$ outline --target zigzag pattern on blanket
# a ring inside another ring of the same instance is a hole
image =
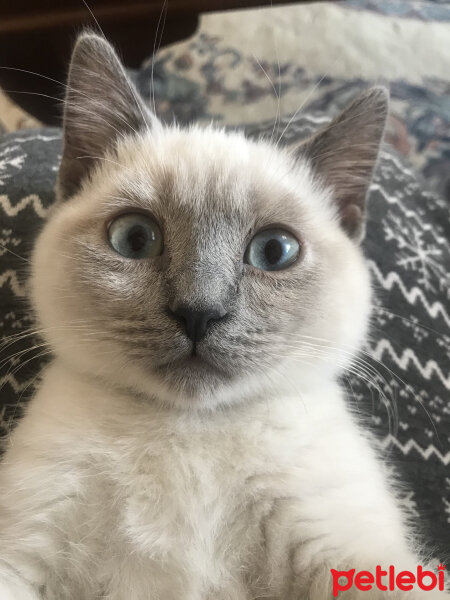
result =
[[[398,468],[404,481],[401,493],[405,506],[421,519],[434,548],[439,549],[443,560],[450,554],[450,480],[448,468],[450,463],[450,318],[448,310],[450,298],[450,231],[449,206],[438,196],[422,189],[411,170],[387,149],[383,153],[370,191],[367,233],[364,244],[375,291],[375,302],[371,335],[367,346],[348,378],[349,399],[358,411],[367,413],[366,420],[379,435],[380,445]],[[45,348],[29,349],[39,342],[35,334],[25,338],[25,330],[34,326],[25,301],[27,261],[33,240],[53,201],[53,186],[60,153],[60,135],[55,129],[7,136],[0,140],[0,334],[4,339],[0,359],[0,432],[7,434],[18,417],[32,390],[41,366],[47,357]],[[323,112],[295,118],[284,135],[287,143],[300,139],[325,120]],[[250,135],[271,135],[273,126],[272,122],[248,129]],[[280,134],[287,122],[283,119],[274,135]]]
[[[41,201],[39,197],[35,194],[30,194],[22,199],[13,206],[10,202],[8,196],[4,195],[0,196],[0,203],[1,207],[5,214],[9,217],[13,217],[18,215],[22,211],[30,205],[32,205],[36,213],[39,217],[43,218],[47,215],[48,209],[43,206]]]
[[[396,447],[406,456],[414,451],[420,454],[424,460],[428,460],[431,457],[436,456],[445,465],[450,465],[450,450],[444,456],[432,443],[426,448],[421,448],[414,439],[409,439],[405,444],[401,444],[395,436],[390,434],[382,441],[382,445],[385,449],[392,445]]]

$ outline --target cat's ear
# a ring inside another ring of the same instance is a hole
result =
[[[147,108],[126,73],[113,47],[102,37],[91,32],[84,32],[78,38],[73,51],[69,71],[65,100],[63,131],[63,154],[58,179],[57,191],[60,198],[66,198],[77,192],[83,179],[87,176],[95,163],[120,137],[154,127],[157,123],[157,119]]]
[[[365,204],[367,191],[372,177],[384,131],[388,110],[389,94],[384,87],[374,87],[364,92],[324,129],[309,139],[296,149],[296,153],[309,161],[316,175],[332,190],[334,203],[336,202],[341,225],[350,237],[358,241],[361,239],[364,229]]]

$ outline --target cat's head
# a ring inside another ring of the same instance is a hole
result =
[[[163,126],[141,101],[111,46],[103,39],[90,33],[80,36],[72,58],[67,89],[64,126],[64,149],[58,181],[59,204],[39,238],[33,258],[32,296],[38,318],[57,356],[79,372],[93,375],[108,384],[179,406],[211,407],[274,389],[297,389],[336,374],[347,365],[365,337],[370,303],[369,278],[358,243],[363,229],[366,194],[377,156],[387,111],[387,93],[379,87],[366,91],[323,131],[296,148],[283,149],[264,141],[249,141],[243,135],[212,128]]]

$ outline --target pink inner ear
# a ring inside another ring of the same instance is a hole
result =
[[[341,216],[341,223],[343,228],[347,231],[349,235],[357,234],[360,230],[363,218],[363,214],[361,208],[355,204],[348,204],[342,208],[340,212]]]

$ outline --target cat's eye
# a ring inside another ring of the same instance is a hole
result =
[[[108,231],[108,235],[111,246],[118,253],[126,258],[137,259],[153,257],[160,255],[163,247],[162,233],[160,228],[156,222],[148,216],[138,213],[131,213],[118,216],[109,226]]]
[[[282,229],[274,228],[261,231],[255,235],[247,247],[244,259],[247,263],[258,269],[269,271],[285,269],[295,262],[299,256],[300,252],[300,244],[296,238],[290,233]]]

